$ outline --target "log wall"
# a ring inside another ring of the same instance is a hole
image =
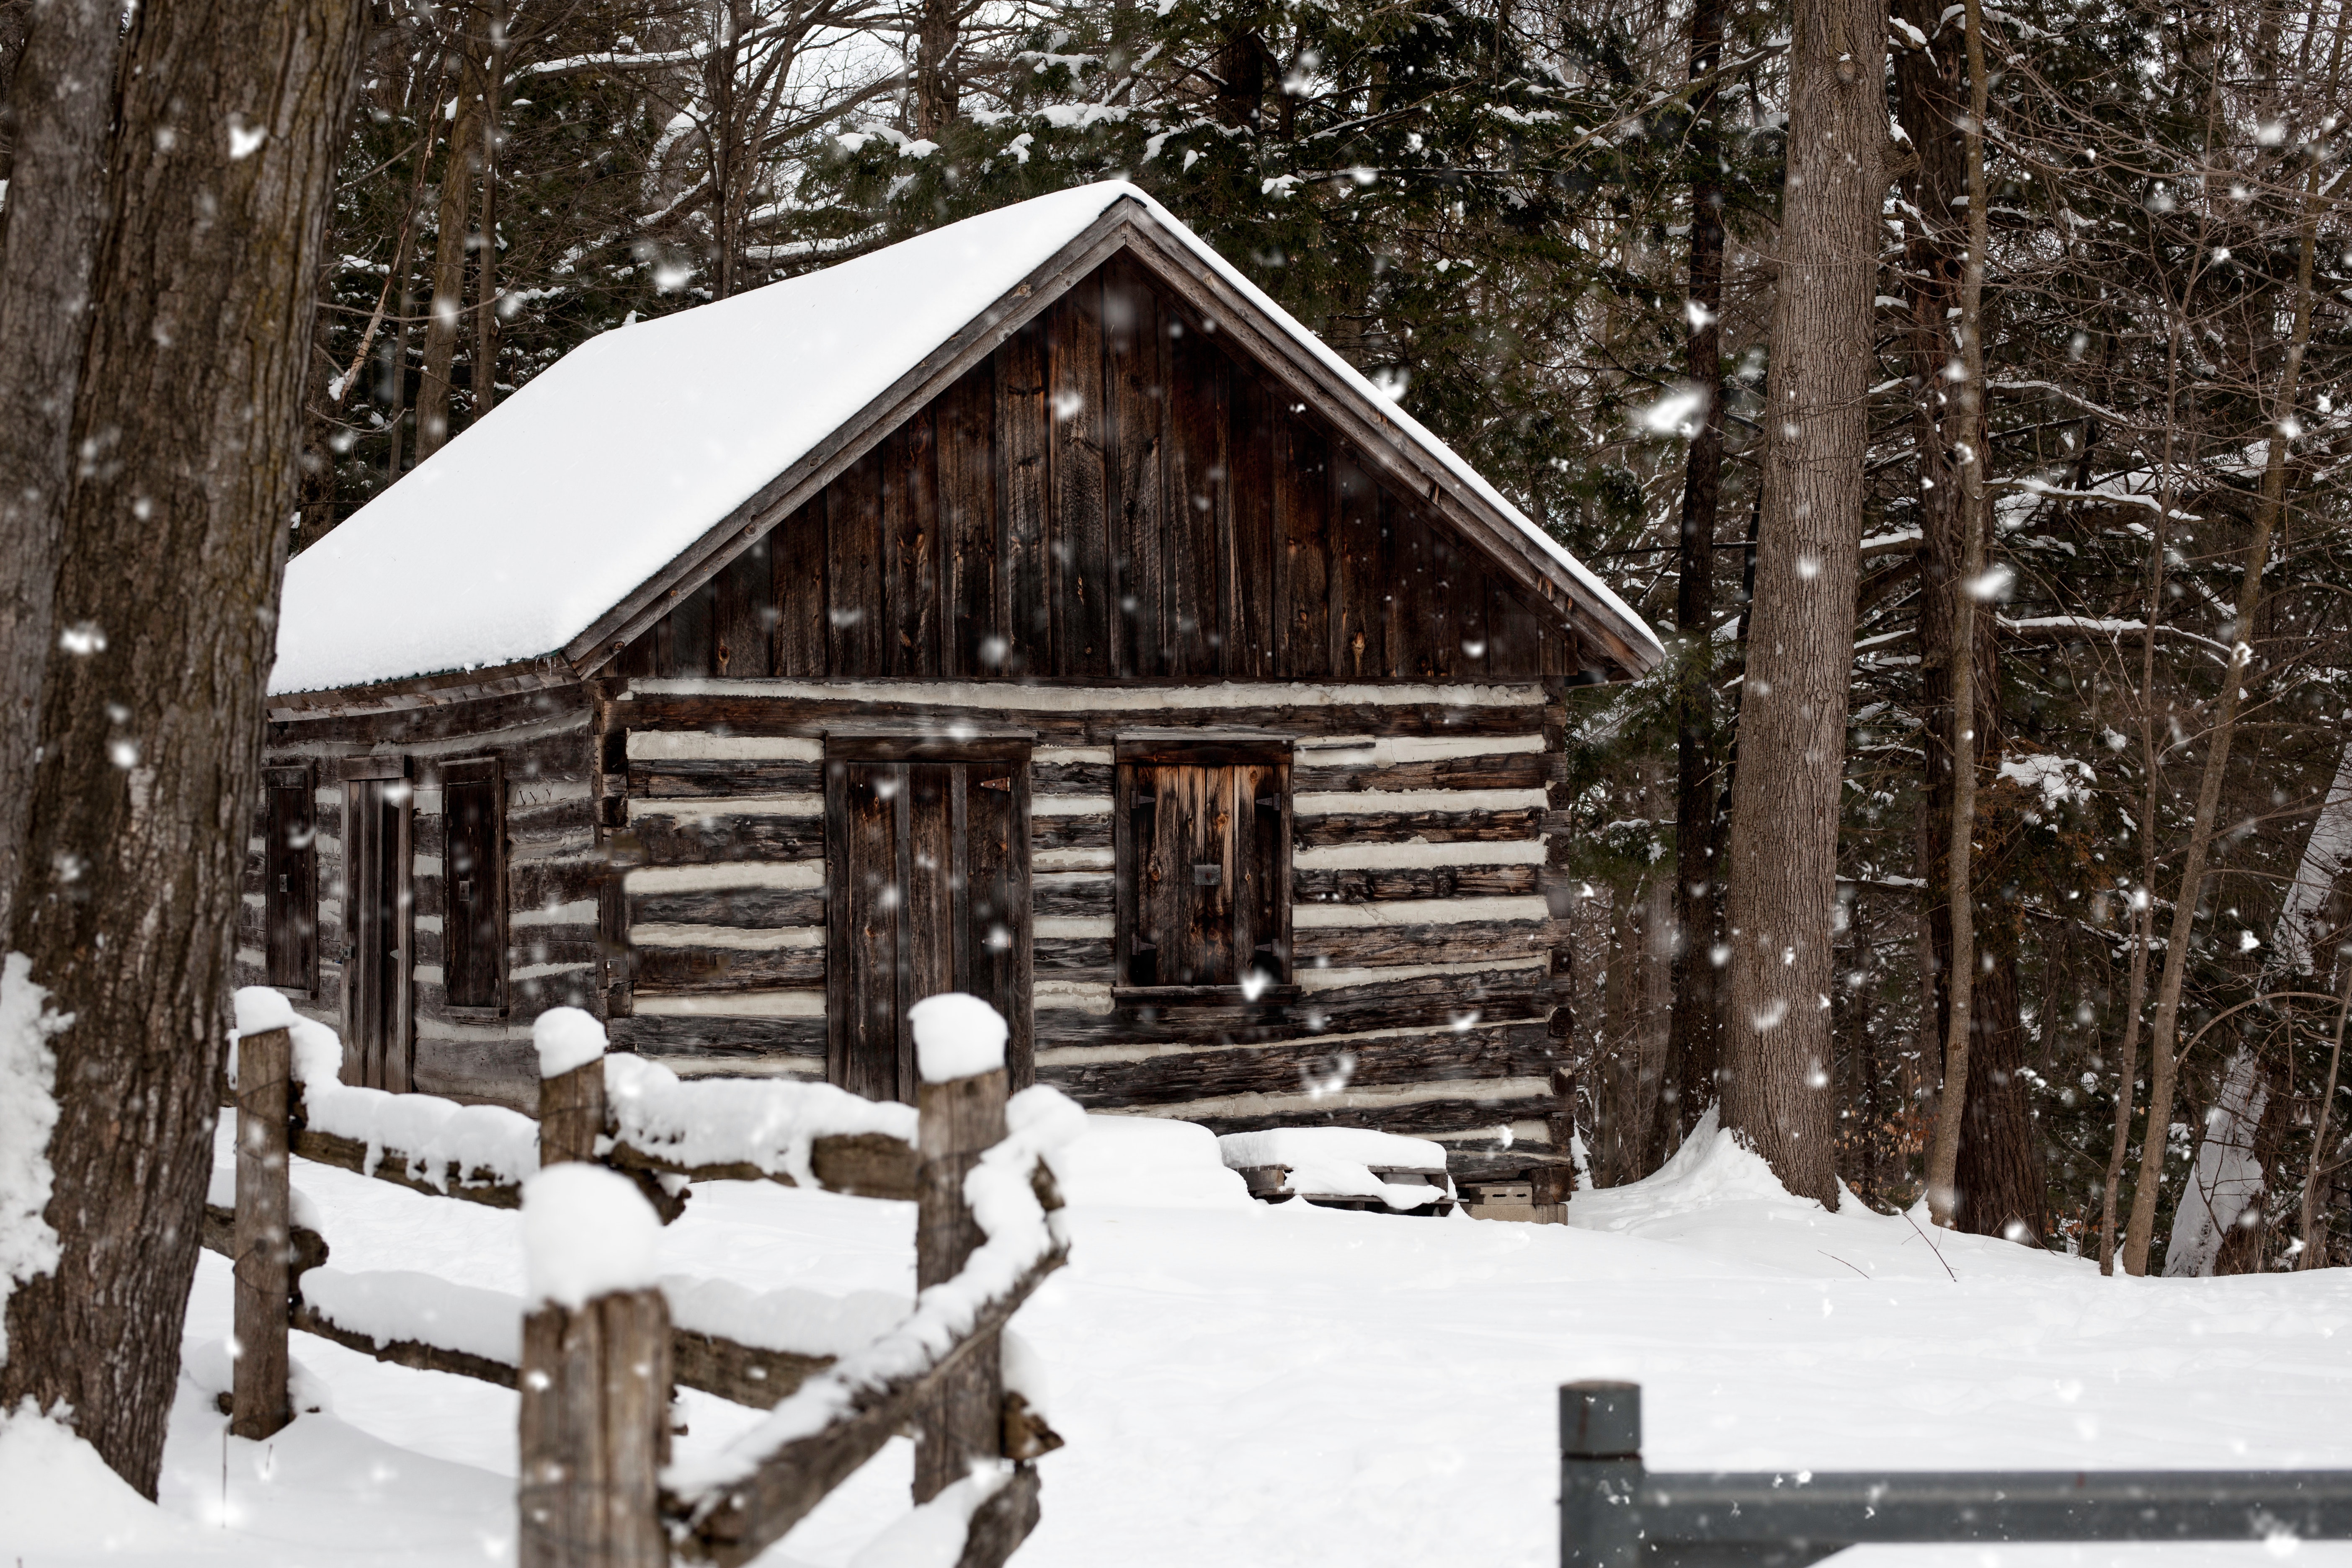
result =
[[[536,1106],[537,1071],[530,1039],[531,1021],[547,1007],[566,1004],[601,1010],[599,899],[606,870],[595,824],[593,718],[586,692],[577,688],[392,712],[272,723],[265,754],[270,766],[308,763],[315,769],[320,953],[318,989],[294,997],[297,1010],[341,1030],[344,1027],[341,969],[348,942],[343,910],[341,763],[348,758],[395,755],[406,758],[414,794],[410,885],[412,894],[413,1082],[419,1091],[470,1100],[492,1100],[527,1110]],[[439,769],[446,762],[497,758],[505,786],[505,982],[501,1006],[451,1009],[444,988],[445,840]],[[266,817],[256,816],[234,965],[237,985],[265,984]]]
[[[1521,1168],[1554,1155],[1556,1011],[1564,1002],[1565,927],[1550,919],[1546,895],[1559,824],[1549,793],[1559,775],[1559,705],[1542,685],[1136,684],[1085,688],[948,681],[889,683],[709,680],[634,680],[603,699],[616,852],[631,862],[621,883],[633,994],[615,994],[613,1038],[687,1073],[823,1077],[826,1037],[823,734],[843,727],[898,726],[940,733],[1018,730],[1031,735],[1034,997],[1037,1076],[1087,1105],[1199,1121],[1219,1131],[1317,1123],[1379,1127],[1454,1143],[1458,1173]],[[1243,726],[1292,736],[1294,846],[1291,888],[1297,997],[1277,1002],[1151,1005],[1113,996],[1112,744],[1122,731]]]

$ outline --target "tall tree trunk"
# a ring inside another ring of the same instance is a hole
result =
[[[479,243],[477,248],[476,335],[470,380],[469,421],[479,419],[494,408],[499,327],[497,306],[499,297],[497,230],[499,122],[499,100],[503,87],[505,44],[502,26],[493,20],[488,31],[488,54],[483,67],[478,153],[480,163]]]
[[[480,110],[485,84],[480,8],[468,7],[457,21],[460,35],[453,46],[464,54],[457,79],[456,107],[439,194],[436,246],[416,405],[415,458],[421,463],[446,444],[449,435],[453,367],[463,324],[465,267],[469,237],[469,195],[480,152]]]
[[[5,206],[0,210],[0,339],[9,349],[0,364],[0,930],[5,930],[16,889],[19,851],[34,776],[41,684],[54,635],[54,566],[71,479],[71,419],[89,322],[91,275],[104,214],[107,135],[114,114],[114,61],[120,28],[120,0],[49,0],[33,12],[13,80],[14,149]]]
[[[228,1011],[225,991],[257,773],[262,699],[297,466],[301,389],[328,202],[367,14],[362,0],[181,0],[139,8],[124,44],[106,228],[94,276],[96,311],[75,408],[75,437],[100,448],[71,492],[57,588],[57,617],[103,630],[49,666],[25,862],[49,873],[17,900],[12,939],[73,1023],[55,1037],[59,1120],[47,1147],[55,1184],[45,1219],[59,1237],[59,1263],[9,1299],[0,1406],[69,1405],[73,1427],[133,1487],[153,1498],[177,1374],[183,1315],[193,1276]]]
[[[1963,437],[1956,451],[1963,499],[1959,522],[1965,546],[1950,651],[1952,810],[1945,864],[1949,886],[1950,962],[1946,972],[1948,992],[1945,1070],[1925,1184],[1935,1223],[1955,1226],[1960,1200],[1956,1184],[1959,1148],[1968,1100],[1976,980],[1973,858],[1979,736],[1977,666],[1979,588],[1989,541],[1987,427],[1984,419],[1982,300],[1989,230],[1983,132],[1988,97],[1980,0],[1965,0],[1965,22],[1971,108],[1963,128],[1969,193],[1969,243],[1962,272],[1958,409]]]
[[[919,14],[913,125],[919,138],[936,141],[945,127],[953,121],[959,110],[960,89],[950,66],[960,36],[955,0],[921,0]]]
[[[1868,0],[1795,0],[1780,267],[1771,329],[1759,542],[1728,857],[1731,1016],[1726,1042],[1725,1122],[1759,1151],[1790,1190],[1836,1206],[1833,1063],[1827,996],[1832,981],[1836,858],[1864,495],[1874,286],[1889,134],[1884,90],[1886,11]]]
[[[1690,442],[1682,504],[1676,621],[1685,662],[1677,699],[1677,751],[1675,995],[1656,1151],[1668,1154],[1715,1098],[1721,1049],[1721,1024],[1715,949],[1718,945],[1722,842],[1713,683],[1714,546],[1718,520],[1723,446],[1719,318],[1723,307],[1724,201],[1713,74],[1720,65],[1725,22],[1723,0],[1695,0],[1691,22],[1689,75],[1708,83],[1694,91],[1689,144],[1692,173],[1685,376],[1706,395],[1704,416]]]
[[[1954,1174],[1958,1198],[1953,1224],[1958,1230],[2039,1246],[2049,1228],[2047,1185],[2030,1098],[2030,1081],[2024,1077],[2028,1036],[2023,1018],[2018,911],[2008,900],[1987,899],[1975,991],[1978,1006],[1972,1011],[1970,1066]],[[2022,825],[2011,810],[1989,814],[1983,828],[1989,869],[2014,847]]]
[[[2308,163],[2303,194],[2295,301],[2286,353],[2271,409],[2272,433],[2235,611],[2232,654],[2225,670],[2208,737],[2207,752],[2157,995],[2157,1014],[2150,1033],[2151,1068],[2147,1123],[2127,1235],[2126,1268],[2134,1275],[2146,1273],[2179,1066],[2174,1043],[2193,929],[2218,815],[2221,790],[2252,651],[2247,640],[2255,626],[2271,542],[2284,505],[2287,430],[2296,418],[2301,372],[2311,328],[2315,254],[2320,210],[2320,160]]]

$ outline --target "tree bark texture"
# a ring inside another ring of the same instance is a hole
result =
[[[1887,26],[1884,7],[1859,0],[1795,0],[1791,59],[1790,118],[1778,288],[1771,323],[1761,513],[1739,762],[1733,787],[1727,918],[1731,952],[1724,1121],[1758,1149],[1790,1190],[1835,1207],[1833,1055],[1827,998],[1832,981],[1836,858],[1863,507],[1874,283],[1888,134],[1883,82]]]
[[[957,116],[960,96],[959,86],[952,70],[952,56],[961,37],[955,0],[922,0],[919,11],[915,93],[915,126],[918,138],[935,140]]]
[[[1717,1096],[1721,1050],[1720,999],[1714,950],[1719,942],[1722,874],[1721,785],[1713,689],[1714,547],[1718,520],[1723,448],[1719,317],[1723,307],[1724,201],[1715,117],[1717,94],[1710,80],[1693,93],[1689,150],[1692,175],[1685,376],[1706,395],[1703,416],[1690,441],[1681,512],[1676,618],[1685,662],[1677,696],[1676,882],[1674,994],[1667,1068],[1661,1096],[1658,1154],[1668,1154]],[[1708,79],[1720,64],[1725,23],[1723,0],[1696,0],[1692,12],[1689,70],[1693,79]]]
[[[463,323],[465,266],[469,239],[469,196],[482,153],[480,124],[488,45],[480,35],[483,12],[470,5],[457,20],[461,31],[456,46],[463,57],[457,73],[456,105],[437,201],[437,233],[416,403],[415,458],[420,463],[447,443],[451,413],[453,368]]]
[[[60,1266],[12,1295],[0,1405],[69,1403],[76,1430],[132,1486],[154,1497],[200,1225],[227,1015],[226,987],[257,775],[264,689],[297,470],[300,394],[326,209],[366,15],[362,0],[184,0],[140,8],[124,42],[106,229],[94,275],[96,311],[75,411],[75,442],[90,453],[70,497],[55,604],[59,623],[94,627],[86,647],[53,659],[43,689],[42,742],[24,863],[40,870],[17,899],[12,939],[75,1022],[55,1038],[61,1116],[51,1142]]]
[[[52,616],[56,556],[71,478],[71,419],[89,322],[89,285],[104,214],[107,137],[112,120],[121,5],[113,0],[48,0],[32,11],[13,84],[14,151],[0,237],[0,339],[10,350],[0,361],[0,930],[9,920],[33,780],[43,673],[57,636]]]

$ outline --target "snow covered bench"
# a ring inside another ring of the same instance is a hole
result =
[[[820,1084],[682,1082],[656,1063],[605,1056],[603,1026],[564,1008],[541,1017],[541,1117],[341,1086],[333,1033],[297,1017],[274,991],[239,993],[237,1162],[232,1211],[207,1204],[207,1237],[237,1264],[234,1430],[265,1436],[289,1421],[287,1331],[296,1326],[385,1360],[519,1387],[521,1396],[520,1563],[530,1568],[586,1563],[665,1568],[675,1556],[733,1565],[755,1558],[898,1431],[917,1430],[916,1513],[927,1538],[953,1534],[968,1568],[994,1568],[1024,1539],[1039,1517],[1034,1459],[1061,1441],[1001,1374],[1003,1324],[1067,1254],[1046,1153],[1077,1136],[1084,1114],[1050,1087],[1007,1098],[1002,1017],[970,996],[934,996],[914,1008],[922,1079],[918,1106],[872,1103]],[[656,1278],[654,1237],[681,1212],[691,1180],[758,1178],[917,1203],[917,1299],[848,1302],[803,1290],[751,1292],[726,1281]],[[523,1298],[459,1286],[427,1274],[349,1274],[325,1268],[326,1244],[288,1179],[292,1156],[328,1163],[417,1191],[521,1210],[530,1288]],[[691,1470],[667,1464],[669,1389],[681,1383],[771,1413],[723,1454]]]
[[[1451,1214],[1455,1202],[1443,1146],[1433,1142],[1365,1129],[1324,1127],[1289,1129],[1228,1134],[1218,1139],[1226,1167],[1240,1173],[1254,1196],[1271,1204],[1299,1198],[1317,1206],[1438,1216]]]

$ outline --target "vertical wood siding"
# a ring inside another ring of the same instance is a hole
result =
[[[622,656],[612,673],[625,677],[972,678],[1534,679],[1573,676],[1582,664],[1571,634],[1420,500],[1378,481],[1372,467],[1127,258],[1117,258],[1079,283],[705,587],[687,594]]]

